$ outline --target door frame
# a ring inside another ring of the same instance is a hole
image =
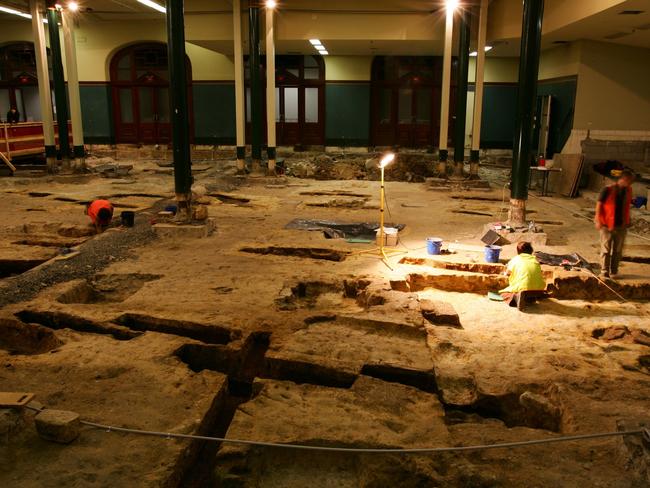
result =
[[[169,137],[160,136],[161,130],[160,124],[154,122],[154,140],[145,140],[144,135],[145,129],[141,121],[140,112],[140,88],[166,88],[170,91],[169,74],[166,62],[152,68],[138,77],[138,68],[142,71],[147,71],[145,66],[138,66],[135,60],[135,53],[139,50],[162,50],[166,59],[167,53],[167,45],[159,42],[148,42],[129,45],[115,52],[111,58],[110,65],[110,80],[113,114],[114,138],[116,143],[149,144],[172,144],[172,127],[171,114],[168,129]],[[130,136],[121,120],[121,101],[119,97],[119,89],[131,88],[131,102],[134,121]],[[188,56],[186,54],[186,66],[190,131],[190,142],[194,141],[194,126],[192,84],[192,67]],[[120,80],[118,74],[118,63],[128,55],[130,80]],[[157,72],[166,75],[161,77]]]

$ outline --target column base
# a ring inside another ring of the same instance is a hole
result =
[[[510,198],[510,205],[508,215],[508,222],[513,228],[522,227],[526,225],[526,200]]]
[[[257,176],[265,174],[265,170],[264,172],[261,165],[261,160],[259,159],[254,159],[252,160],[251,169],[251,175],[255,175]]]
[[[447,178],[447,171],[448,149],[439,149],[438,156],[439,154],[439,161],[437,164],[437,172],[439,178]]]
[[[276,148],[271,146],[272,147],[267,147],[267,154],[268,158],[267,169],[267,174],[270,176],[276,176]]]
[[[479,153],[478,149],[472,149],[469,153],[469,180],[479,180],[482,178],[478,175],[479,159]]]
[[[456,180],[460,180],[464,179],[463,170],[464,165],[464,161],[454,161],[453,172],[450,178],[451,179]]]
[[[237,146],[236,150],[237,166],[237,172],[240,173],[245,173],[245,165],[246,167],[245,159],[246,155],[245,146]]]
[[[57,167],[57,152],[55,146],[45,146],[46,164],[48,173],[52,174],[56,173]]]
[[[175,193],[178,208],[177,215],[178,219],[183,219],[189,223],[192,219],[192,196],[191,192],[187,194],[183,193]]]

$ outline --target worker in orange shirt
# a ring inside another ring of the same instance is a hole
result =
[[[86,208],[86,213],[90,218],[98,234],[104,231],[110,224],[112,220],[114,210],[112,204],[107,200],[100,199],[92,201]]]

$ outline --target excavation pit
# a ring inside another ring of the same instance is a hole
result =
[[[45,259],[0,259],[0,279],[20,275],[40,265],[49,260],[49,258]]]
[[[59,347],[62,343],[56,336],[51,329],[36,324],[26,323],[11,319],[0,319],[0,348],[8,351],[13,354],[39,354],[48,352]]]
[[[148,282],[160,279],[163,275],[139,274],[106,274],[104,275],[97,275],[91,280],[79,282],[75,284],[67,291],[57,298],[57,302],[68,304],[84,304],[113,303],[122,302],[136,293]]]
[[[265,255],[270,255],[292,257],[331,261],[338,262],[344,261],[348,254],[347,252],[324,248],[291,247],[273,246],[267,247],[245,247],[240,249],[240,252]]]

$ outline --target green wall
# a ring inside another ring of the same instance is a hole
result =
[[[110,144],[114,142],[114,135],[112,113],[111,91],[109,86],[104,84],[98,84],[96,85],[80,85],[80,98],[84,136],[84,142],[92,144]]]
[[[560,153],[570,134],[573,126],[573,121],[577,84],[577,77],[573,77],[568,79],[544,82],[538,83],[537,92],[538,96],[547,95],[552,95],[549,140],[547,157],[552,157],[554,153]]]
[[[500,85],[496,84],[485,84],[484,88],[483,111],[481,123],[481,140],[480,147],[488,149],[499,148],[512,148],[515,128],[515,118],[517,103],[517,85],[509,84]]]
[[[234,144],[236,139],[235,104],[235,94],[234,83],[196,83],[192,85],[194,120],[194,143],[199,144]]]
[[[370,83],[327,83],[325,90],[325,116],[326,120],[325,137],[327,145],[350,146],[365,146],[369,144],[370,105]]]

